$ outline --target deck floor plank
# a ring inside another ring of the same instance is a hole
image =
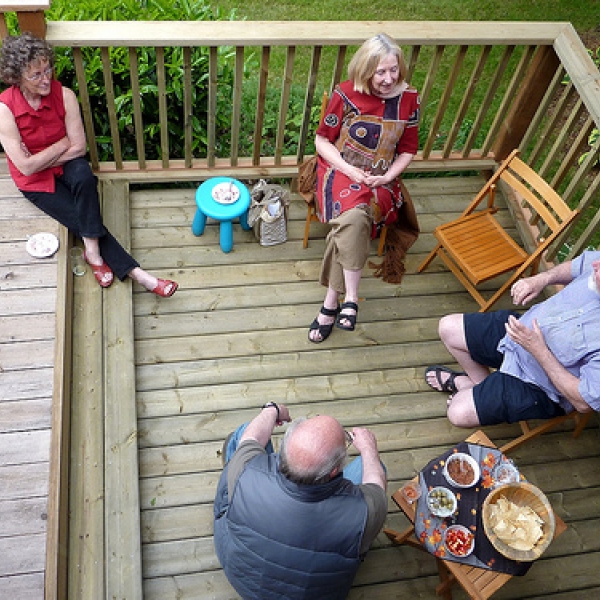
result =
[[[390,479],[390,493],[431,459],[469,434],[448,424],[443,397],[427,387],[422,377],[426,364],[452,361],[437,337],[437,322],[444,313],[476,309],[473,301],[438,261],[423,275],[413,274],[434,243],[432,229],[457,214],[480,186],[480,178],[408,181],[421,220],[422,234],[406,259],[408,273],[400,285],[388,285],[364,270],[357,332],[337,332],[321,347],[307,342],[307,328],[322,300],[323,291],[317,283],[325,226],[313,225],[308,250],[301,247],[305,214],[303,202],[291,202],[287,244],[265,248],[234,224],[234,250],[226,255],[218,248],[218,224],[209,222],[202,237],[191,236],[190,225],[195,209],[193,191],[132,192],[132,249],[146,267],[177,279],[182,287],[168,303],[134,289],[134,307],[144,596],[148,598],[236,598],[219,567],[212,546],[212,499],[220,472],[222,439],[238,424],[253,417],[265,398],[277,398],[289,405],[293,415],[334,414],[345,426],[366,425],[374,429]],[[598,456],[599,423],[595,419],[578,440],[571,439],[569,424],[513,453],[528,477],[546,490],[558,513],[573,525],[525,578],[516,578],[498,598],[522,598],[539,592],[576,597],[581,589],[597,589],[600,579],[592,566],[600,549],[593,533],[598,533],[600,506],[586,498],[600,489],[600,474],[592,475]],[[381,534],[357,576],[350,598],[433,597],[438,578],[434,560],[412,549],[392,547]],[[578,554],[577,571],[583,574],[573,585],[539,582]],[[486,430],[499,445],[517,435],[517,425],[502,425]],[[390,500],[388,524],[404,528],[407,520]],[[500,217],[509,224],[508,212]]]
[[[400,285],[385,284],[366,268],[356,333],[335,331],[325,344],[317,346],[307,340],[307,329],[322,301],[323,291],[317,282],[326,226],[313,224],[308,249],[301,248],[306,205],[293,197],[286,245],[263,248],[236,223],[233,251],[225,255],[218,246],[218,225],[209,221],[204,236],[193,237],[194,190],[136,190],[130,193],[131,253],[149,270],[180,282],[180,289],[172,299],[161,299],[132,285],[131,308],[121,294],[131,286],[118,283],[102,292],[89,273],[74,286],[71,470],[71,530],[69,583],[72,597],[103,598],[107,590],[105,483],[119,479],[104,472],[112,452],[105,445],[105,403],[123,401],[115,371],[128,351],[117,348],[128,314],[111,326],[102,305],[131,312],[134,340],[136,432],[138,465],[127,465],[123,474],[139,472],[140,540],[144,599],[237,599],[219,566],[212,542],[212,500],[221,469],[221,442],[233,427],[252,417],[268,397],[288,403],[293,416],[329,413],[347,426],[366,425],[374,430],[389,476],[389,495],[435,456],[470,433],[451,426],[445,415],[444,396],[430,390],[422,378],[426,364],[452,361],[436,334],[438,318],[447,312],[472,310],[476,305],[438,260],[422,275],[413,274],[434,243],[433,227],[457,215],[480,187],[481,177],[408,180],[423,232],[406,259],[408,273]],[[56,296],[56,261],[34,261],[23,250],[28,234],[52,230],[53,224],[20,196],[6,176],[0,175],[0,367],[0,481],[0,514],[11,517],[0,526],[0,556],[11,555],[0,567],[0,597],[42,599],[49,442],[48,400],[53,382],[51,353]],[[573,439],[569,422],[515,451],[512,455],[530,481],[541,487],[569,527],[525,577],[514,578],[493,597],[502,600],[547,596],[559,600],[593,597],[600,589],[600,472],[597,468],[600,428],[594,417],[579,439]],[[394,547],[381,534],[359,571],[350,599],[433,598],[438,580],[434,559],[409,547]],[[490,438],[500,446],[518,433],[516,424],[485,428]],[[405,517],[390,499],[387,525],[399,529],[408,525]],[[378,261],[374,242],[371,259]],[[457,589],[457,600],[467,597]],[[510,224],[508,211],[501,218]]]
[[[5,159],[0,155],[0,597],[18,600],[43,598],[47,525],[51,413],[53,382],[53,349],[56,319],[57,255],[46,259],[31,258],[25,248],[27,237],[44,230],[58,235],[58,225],[25,199],[15,187],[8,173]]]

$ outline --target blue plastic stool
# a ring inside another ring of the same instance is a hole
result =
[[[196,197],[197,210],[192,225],[192,231],[195,236],[199,236],[203,234],[208,216],[220,222],[220,245],[223,252],[230,252],[233,246],[233,233],[232,220],[239,217],[239,222],[244,230],[250,230],[247,219],[251,196],[245,185],[234,179],[223,177],[215,177],[205,181],[197,188]],[[214,187],[221,183],[233,184],[239,192],[239,197],[235,202],[228,204],[219,203],[213,198],[212,193]]]

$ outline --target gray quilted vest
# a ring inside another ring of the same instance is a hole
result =
[[[278,472],[278,455],[268,454],[253,458],[246,466],[238,481],[228,505],[226,477],[227,469],[222,473],[215,502],[214,540],[218,557],[229,581],[244,600],[345,599],[361,561],[360,548],[367,517],[367,506],[360,489],[340,475],[326,484],[314,486],[293,484]]]

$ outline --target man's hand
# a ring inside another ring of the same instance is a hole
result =
[[[374,433],[365,428],[357,427],[352,429],[353,440],[353,444],[361,454],[363,467],[363,472],[362,483],[365,484],[371,483],[377,485],[386,491],[386,476],[385,471],[381,463],[377,446],[377,442]]]
[[[278,404],[279,412],[279,419],[280,420],[276,421],[276,425],[281,426],[285,422],[291,422],[291,418],[288,407],[286,405],[282,404]]]
[[[542,332],[536,320],[534,318],[531,329],[524,325],[514,316],[510,314],[506,327],[506,331],[510,339],[511,339],[521,346],[536,358],[542,355],[540,354],[548,349]]]
[[[541,277],[536,276],[527,278],[521,279],[514,283],[511,288],[511,295],[514,305],[523,305],[537,297],[544,288],[545,287],[545,283]]]
[[[377,447],[377,442],[375,436],[372,431],[371,431],[366,428],[356,427],[351,431],[353,438],[353,444],[360,453],[372,451],[370,452],[378,452]]]

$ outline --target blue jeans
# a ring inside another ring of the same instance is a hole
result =
[[[362,457],[359,456],[349,463],[343,470],[343,477],[349,480],[356,485],[362,484]],[[231,436],[225,449],[225,462],[227,463],[233,455],[239,445],[240,439],[248,425],[247,422],[236,429]],[[269,453],[274,453],[274,449],[270,439],[265,449]]]

